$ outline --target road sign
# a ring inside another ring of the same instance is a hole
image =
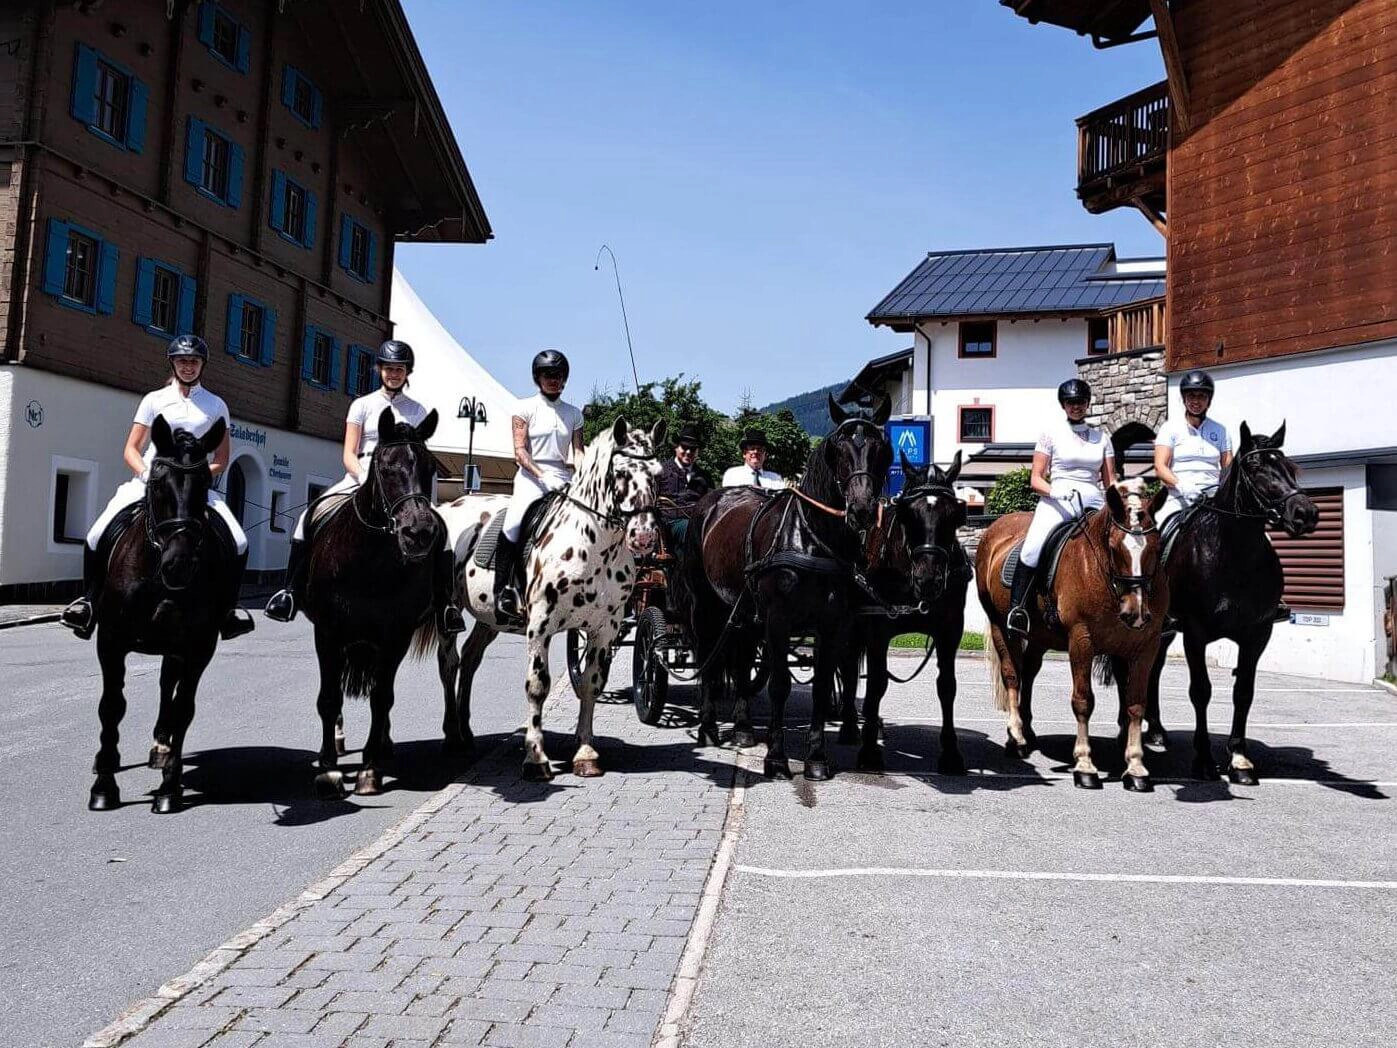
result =
[[[901,458],[899,452],[906,455],[908,462],[914,466],[923,467],[930,463],[931,444],[930,419],[909,419],[888,422],[887,434],[894,453],[894,468],[900,466]]]

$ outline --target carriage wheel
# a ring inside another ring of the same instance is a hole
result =
[[[664,712],[669,684],[668,672],[659,649],[668,630],[664,611],[656,605],[643,610],[637,625],[633,650],[633,673],[632,698],[639,720],[649,726],[658,724]]]
[[[586,631],[581,629],[569,629],[566,635],[566,658],[569,676],[575,693],[580,694],[582,681],[582,666],[588,645]],[[614,649],[614,645],[612,651],[607,654],[600,669],[601,681],[599,693],[605,691]]]

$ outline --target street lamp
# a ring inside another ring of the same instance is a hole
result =
[[[473,445],[476,426],[489,424],[485,402],[473,396],[463,396],[458,407],[458,419],[466,419],[469,423],[468,452],[465,468],[464,487],[466,491],[479,490],[479,478],[473,459]],[[476,479],[476,484],[472,487],[471,480]]]
[[[593,271],[598,271],[602,251],[610,257],[613,268],[618,295],[633,373],[633,378],[638,395],[640,390],[633,348],[619,275],[619,270],[614,252],[604,243],[599,250]]]

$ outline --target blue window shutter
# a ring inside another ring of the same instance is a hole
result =
[[[115,302],[115,287],[119,256],[119,251],[115,244],[103,241],[100,246],[100,257],[98,275],[98,292],[96,302],[96,308],[99,313],[109,315],[114,312]]]
[[[339,339],[331,337],[331,358],[327,384],[331,388],[335,388],[338,384],[343,364],[343,347]]]
[[[75,51],[75,60],[70,111],[71,115],[80,122],[90,125],[95,119],[95,99],[97,56],[94,50],[78,42]]]
[[[313,357],[314,341],[318,330],[314,327],[307,324],[303,337],[302,346],[301,377],[303,381],[313,382]]]
[[[240,207],[242,195],[242,185],[245,162],[243,149],[229,139],[229,164],[228,193],[226,202],[229,207],[236,209]]]
[[[42,289],[46,294],[62,295],[65,287],[69,225],[56,219],[50,219],[48,225],[48,235]]]
[[[277,170],[273,170],[271,184],[271,194],[269,218],[269,224],[274,230],[285,231],[285,203],[286,179],[283,173]]]
[[[297,70],[287,63],[283,69],[281,96],[282,103],[289,108],[293,106],[296,79],[298,75]]]
[[[273,364],[275,357],[275,340],[276,312],[268,307],[263,307],[263,319],[260,364],[265,367],[269,367]]]
[[[345,378],[345,392],[352,396],[356,395],[358,380],[358,373],[362,357],[357,346],[351,345],[349,349],[349,356],[347,372]]]
[[[312,93],[312,115],[311,126],[318,129],[321,125],[323,117],[323,94],[317,86]]]
[[[132,321],[138,325],[147,326],[152,322],[152,303],[155,272],[155,264],[151,259],[139,258],[138,262],[132,310]]]
[[[342,213],[340,218],[339,229],[338,262],[339,266],[347,271],[350,267],[350,260],[353,222],[349,215]]]
[[[146,122],[149,94],[147,84],[132,77],[130,84],[130,92],[128,102],[128,122],[126,140],[126,145],[129,150],[138,154],[143,151],[145,140]]]
[[[246,26],[239,25],[236,58],[236,66],[240,72],[247,73],[250,68],[250,32]]]
[[[304,248],[312,248],[315,242],[317,227],[317,199],[313,192],[306,190],[305,195],[305,217],[304,236],[301,243]]]
[[[370,283],[375,282],[377,273],[377,234],[366,230],[368,242],[366,279]]]
[[[243,296],[236,294],[229,294],[228,299],[227,321],[225,336],[225,352],[234,357],[238,354],[241,339]]]
[[[200,42],[209,47],[213,46],[213,37],[215,5],[207,1],[201,3],[198,18],[198,38]]]
[[[181,275],[180,280],[180,296],[178,314],[178,334],[184,334],[193,333],[194,313],[197,283],[194,278]]]
[[[205,126],[203,121],[191,116],[188,120],[186,140],[186,154],[184,168],[184,176],[186,181],[197,187],[201,184],[203,144],[204,146]]]

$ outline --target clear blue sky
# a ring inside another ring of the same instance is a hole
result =
[[[704,3],[405,0],[406,10],[495,231],[489,244],[401,246],[397,262],[429,306],[472,354],[512,390],[528,389],[528,360],[541,347],[562,347],[572,360],[571,400],[582,402],[596,383],[615,387],[631,378],[610,264],[592,270],[600,244],[610,244],[619,261],[641,380],[682,372],[700,378],[710,403],[731,412],[746,389],[759,404],[850,377],[866,359],[910,345],[908,337],[868,326],[863,315],[930,250],[1113,240],[1122,256],[1163,254],[1163,241],[1136,211],[1089,216],[1075,199],[1076,116],[1163,78],[1158,49],[1152,42],[1100,51],[1067,30],[1025,23],[993,0],[940,0],[854,5],[814,0]]]

